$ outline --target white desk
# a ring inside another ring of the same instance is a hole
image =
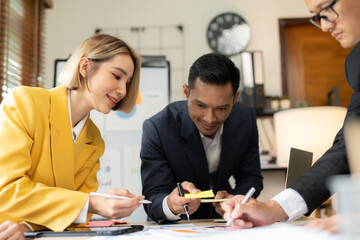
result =
[[[330,235],[320,232],[294,226],[291,224],[278,223],[271,226],[261,227],[245,230],[226,231],[220,230],[211,230],[217,232],[207,232],[200,229],[195,233],[176,233],[171,230],[176,227],[173,225],[166,229],[154,228],[149,229],[149,228],[144,229],[144,231],[135,233],[130,235],[119,235],[118,239],[128,239],[132,240],[143,239],[147,239],[166,240],[174,238],[179,240],[184,239],[193,239],[204,240],[219,239],[236,240],[245,238],[248,239],[286,240],[290,239],[295,240],[302,240],[306,239],[329,240],[334,239],[338,240],[335,235]],[[208,220],[194,220],[189,222],[196,226],[209,226],[211,225],[224,226],[225,223],[217,223],[210,219]],[[88,239],[91,237],[62,237],[60,238],[40,238],[43,240],[57,240],[80,239]],[[134,224],[141,224],[147,227],[155,227],[160,226],[153,222],[148,222],[144,223],[131,223]],[[307,217],[294,222],[296,224],[300,224],[302,225],[309,221]],[[190,223],[187,221],[180,221],[177,225],[182,229],[186,229],[186,225],[181,228],[181,224],[186,224]],[[97,239],[115,239],[117,236],[100,238]]]

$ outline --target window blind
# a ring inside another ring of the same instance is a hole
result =
[[[0,102],[5,96],[9,90],[18,85],[37,86],[42,86],[43,62],[43,54],[44,40],[43,33],[45,8],[52,7],[52,1],[46,0],[1,0],[0,9],[0,78]]]

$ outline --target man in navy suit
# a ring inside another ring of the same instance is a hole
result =
[[[222,205],[226,213],[223,218],[228,219],[232,216],[238,218],[233,222],[236,225],[243,228],[266,225],[282,220],[290,221],[298,218],[305,214],[310,214],[313,210],[330,197],[330,192],[326,184],[327,181],[331,176],[350,173],[343,134],[343,128],[341,128],[336,136],[332,146],[311,168],[296,180],[294,184],[274,197],[271,201],[261,202],[252,199],[246,204],[236,205],[235,202],[240,201],[244,196],[238,196],[227,202]],[[345,48],[353,47],[352,51],[348,55],[345,62],[345,72],[348,83],[354,90],[347,112],[344,123],[356,116],[360,116],[360,8],[360,0],[304,0],[310,12],[315,15],[310,20],[314,25],[326,32],[328,32]],[[332,217],[324,220],[316,221],[313,226],[333,232],[337,230],[336,222],[338,217]]]
[[[258,196],[263,187],[260,169],[257,126],[254,109],[238,102],[239,71],[234,64],[228,57],[214,53],[202,56],[194,62],[190,70],[188,81],[188,85],[183,84],[183,90],[187,100],[171,103],[160,112],[143,123],[143,132],[140,156],[142,161],[141,168],[141,175],[143,187],[143,193],[147,199],[151,200],[152,204],[144,205],[145,210],[150,218],[159,223],[180,219],[185,212],[182,205],[187,204],[192,219],[220,217],[223,213],[219,203],[200,203],[200,199],[191,199],[180,197],[176,185],[180,181],[185,193],[195,193],[199,191],[213,189],[216,194],[215,198],[229,198],[236,194],[244,194],[253,186],[256,190],[254,197]],[[232,175],[235,180],[235,189],[231,188],[228,180]]]

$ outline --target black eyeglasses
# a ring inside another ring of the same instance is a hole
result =
[[[309,20],[312,24],[318,28],[322,29],[321,24],[321,20],[323,20],[329,22],[335,22],[339,15],[338,14],[333,8],[334,6],[339,0],[334,0],[332,3],[327,6],[323,8],[314,16],[309,19]]]

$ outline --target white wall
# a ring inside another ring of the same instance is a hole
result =
[[[185,78],[183,82],[187,81],[188,70],[192,63],[200,56],[211,51],[206,41],[206,30],[211,19],[221,13],[230,11],[242,15],[251,27],[252,35],[247,50],[262,50],[264,54],[265,70],[265,95],[281,95],[281,68],[278,18],[310,17],[303,0],[176,0],[66,0],[53,0],[55,8],[47,10],[46,34],[45,88],[52,88],[53,81],[54,59],[67,58],[76,47],[86,38],[93,34],[96,27],[118,27],[141,26],[183,25],[185,37]],[[171,86],[175,94],[181,93],[182,83]]]

